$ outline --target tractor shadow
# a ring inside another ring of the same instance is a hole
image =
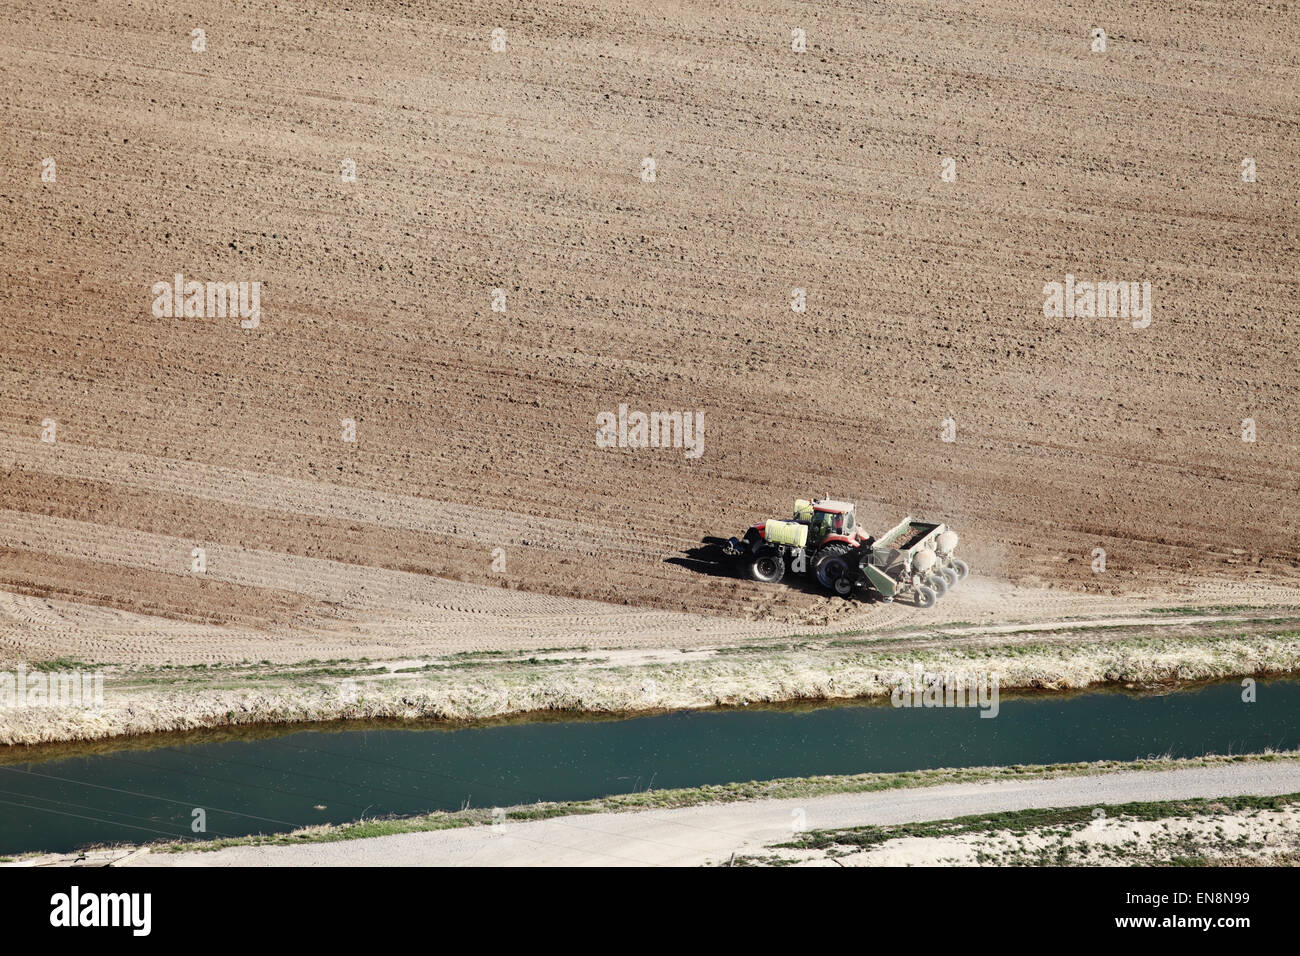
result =
[[[666,557],[663,562],[683,567],[700,574],[717,577],[741,577],[741,566],[739,561],[723,552],[728,539],[711,536],[706,536],[701,541],[700,546],[687,549],[682,552],[683,557]]]
[[[743,559],[727,555],[724,550],[728,539],[712,536],[702,537],[700,545],[683,551],[683,556],[665,558],[664,563],[676,565],[706,576],[748,580]],[[779,584],[765,586],[788,589],[800,593],[824,597],[837,597],[832,593],[821,587],[814,576],[808,573],[800,574],[788,570]],[[866,604],[880,602],[874,593],[858,588],[849,598],[840,598]]]

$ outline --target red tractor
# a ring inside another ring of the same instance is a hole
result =
[[[836,578],[844,573],[846,555],[860,550],[865,543],[869,549],[874,539],[857,526],[853,503],[822,498],[811,501],[801,499],[796,501],[792,520],[770,519],[752,526],[742,539],[730,538],[726,548],[728,554],[742,558],[748,575],[753,580],[766,583],[780,582],[788,568],[797,573],[811,570],[824,588],[832,589]]]
[[[746,572],[753,580],[766,583],[780,582],[788,569],[797,572],[812,571],[822,587],[846,598],[860,588],[875,595],[875,599],[888,602],[903,594],[913,595],[918,606],[927,608],[970,573],[966,562],[954,556],[959,537],[944,524],[908,517],[877,539],[857,527],[852,503],[826,499],[796,501],[793,520],[772,519],[752,526],[741,541],[731,537],[724,551],[743,560]]]

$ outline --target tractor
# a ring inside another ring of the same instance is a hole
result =
[[[861,547],[864,536],[856,525],[854,504],[822,498],[811,501],[799,498],[795,503],[792,520],[770,519],[752,526],[741,540],[731,537],[725,549],[729,555],[743,558],[749,578],[764,583],[777,583],[783,579],[788,566],[797,573],[811,570],[815,573],[833,557],[841,556]],[[828,578],[820,582],[828,588],[832,585]]]
[[[853,503],[823,498],[796,501],[792,520],[771,519],[752,526],[742,539],[730,538],[724,551],[741,560],[750,579],[765,583],[781,582],[788,568],[796,573],[810,571],[822,587],[847,598],[860,587],[886,603],[905,593],[912,593],[918,606],[929,607],[969,573],[967,564],[953,555],[959,537],[945,525],[908,518],[877,539],[857,527]]]

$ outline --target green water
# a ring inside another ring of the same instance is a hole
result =
[[[992,765],[1026,764],[1246,752],[1300,747],[1300,682],[1279,680],[1258,683],[1258,702],[1243,703],[1240,682],[1227,682],[1155,697],[1114,693],[1003,698],[996,719],[981,718],[977,709],[896,709],[885,704],[689,712],[606,721],[551,721],[453,729],[385,727],[297,732],[220,741],[170,743],[151,749],[137,745],[113,752],[0,765],[0,853],[67,850],[95,843],[190,839],[194,808],[206,811],[207,837],[244,835],[379,815],[592,798],[618,793],[798,776]]]

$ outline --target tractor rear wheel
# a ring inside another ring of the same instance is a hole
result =
[[[777,583],[781,581],[786,570],[784,558],[778,549],[770,547],[765,547],[758,550],[754,555],[748,566],[749,575],[752,580],[762,583]]]
[[[916,587],[916,595],[915,597],[916,605],[921,608],[928,608],[933,606],[937,600],[937,594],[933,589],[924,585]]]
[[[841,542],[834,542],[823,547],[817,552],[812,564],[812,569],[820,585],[828,590],[834,587],[835,580],[844,575],[848,568],[848,563],[843,557],[850,550],[848,546]]]

